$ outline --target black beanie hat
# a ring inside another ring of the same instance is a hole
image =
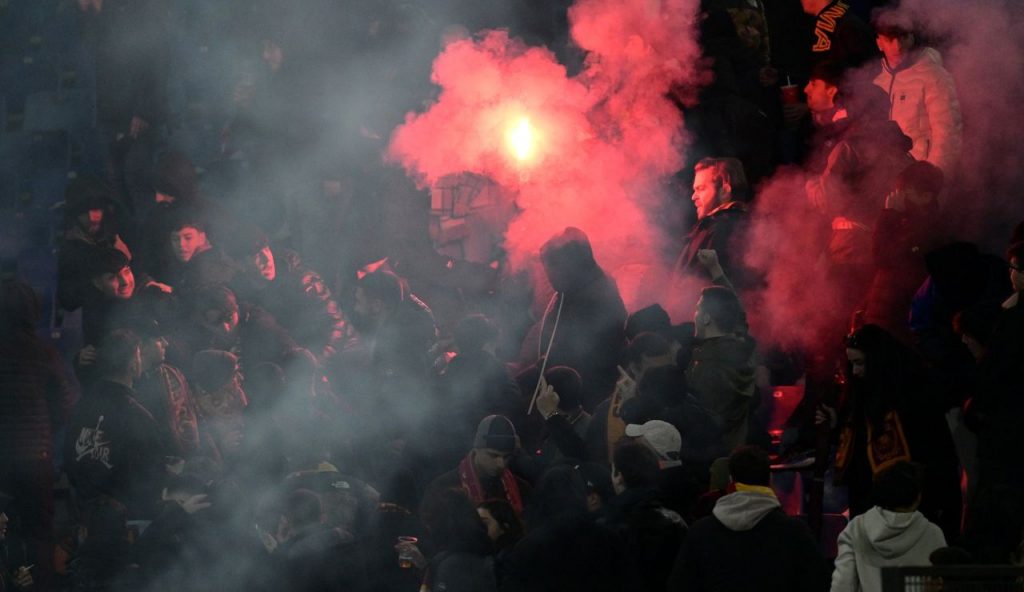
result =
[[[517,446],[517,437],[515,429],[511,422],[506,417],[499,415],[491,415],[484,418],[478,426],[474,440],[474,448],[478,449],[489,448],[505,453],[511,453]]]

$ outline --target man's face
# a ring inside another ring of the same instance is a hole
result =
[[[884,55],[889,65],[896,66],[902,63],[912,45],[912,37],[908,35],[897,36],[877,35],[876,42],[878,48]]]
[[[1022,262],[1016,257],[1012,257],[1009,262],[1010,264],[1010,279],[1015,292],[1020,292],[1024,291],[1024,267],[1022,267]]]
[[[813,112],[823,112],[835,108],[834,98],[838,90],[836,87],[820,79],[811,79],[805,87],[804,91],[807,97],[807,104],[809,109]]]
[[[171,232],[171,246],[174,254],[177,260],[183,263],[187,263],[195,255],[208,245],[207,237],[205,232],[192,226],[186,226]]]
[[[168,342],[162,337],[157,337],[144,340],[141,345],[142,367],[144,371],[154,368],[164,363]]]
[[[692,200],[696,208],[698,220],[702,219],[728,199],[728,191],[722,186],[717,185],[713,177],[715,172],[711,169],[706,168],[696,171],[694,180]]]
[[[177,199],[173,196],[156,190],[154,199],[156,204],[173,204]]]
[[[256,254],[251,256],[248,263],[250,271],[256,275],[269,282],[273,281],[276,277],[276,269],[274,256],[270,247],[266,246]]]
[[[506,468],[511,456],[511,452],[503,452],[499,450],[488,448],[479,448],[474,450],[473,460],[476,469],[479,474],[490,478],[496,477],[502,474]]]
[[[129,266],[125,265],[116,273],[104,273],[93,278],[93,286],[106,298],[115,298],[125,300],[130,299],[134,293],[135,283],[133,272]]]
[[[102,226],[104,215],[104,209],[91,209],[79,215],[78,220],[79,226],[90,235],[94,235],[99,233]]]
[[[863,351],[857,349],[847,348],[846,350],[847,356],[853,376],[862,379],[866,376],[866,356]]]

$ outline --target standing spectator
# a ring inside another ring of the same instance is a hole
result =
[[[770,462],[766,452],[750,446],[737,449],[729,458],[729,468],[736,491],[720,498],[716,503],[712,515],[693,524],[681,548],[669,581],[669,590],[736,592],[753,590],[783,592],[811,592],[823,589],[826,576],[822,559],[805,522],[786,516],[770,485]]]
[[[548,305],[541,324],[538,357],[550,350],[547,366],[567,366],[577,371],[581,376],[584,408],[590,410],[611,393],[615,385],[617,374],[616,366],[625,344],[624,333],[626,310],[616,284],[595,261],[589,238],[580,229],[569,227],[560,234],[548,240],[541,248],[541,258],[547,277],[555,291]]]
[[[889,94],[890,106],[889,116],[913,142],[912,156],[919,161],[928,161],[950,176],[954,174],[962,146],[962,121],[955,83],[950,73],[943,68],[941,55],[934,48],[917,46],[917,39],[911,25],[894,10],[883,10],[877,16],[874,23],[878,48],[882,51],[881,71],[874,79],[874,83]]]
[[[140,341],[132,332],[115,329],[101,343],[96,360],[98,380],[89,387],[72,412],[65,447],[65,469],[81,500],[86,502],[102,497],[113,498],[128,507],[130,517],[149,517],[157,498],[164,469],[163,461],[167,451],[160,437],[160,429],[149,412],[136,401],[133,386],[141,371]]]
[[[896,566],[929,565],[929,557],[934,550],[947,546],[941,528],[927,520],[917,509],[921,501],[922,468],[909,462],[898,462],[876,476],[872,494],[875,506],[864,514],[854,517],[839,536],[835,571],[832,577],[831,592],[882,592],[881,568]]]
[[[723,428],[722,443],[725,450],[732,450],[746,441],[751,400],[755,393],[754,341],[746,332],[745,314],[736,294],[727,288],[713,285],[703,290],[694,315],[696,343],[686,374],[688,385],[700,405],[711,413]]]
[[[931,163],[919,161],[912,164],[899,174],[885,202],[885,206],[874,225],[872,239],[872,254],[875,270],[865,298],[864,321],[881,326],[905,343],[912,341],[908,319],[913,296],[928,275],[924,254],[930,252],[945,238],[938,200],[943,184],[943,172]]]
[[[743,271],[742,258],[742,247],[749,218],[747,203],[751,197],[742,163],[735,158],[704,158],[695,167],[692,200],[696,209],[697,221],[687,236],[686,243],[675,264],[674,277],[695,274],[708,281],[706,269],[698,262],[697,254],[700,250],[713,249],[719,254],[721,265],[732,281],[743,287],[748,279]]]
[[[5,491],[13,497],[5,511],[17,515],[38,567],[35,573],[38,580],[45,583],[50,575],[48,559],[53,556],[53,436],[65,422],[73,397],[73,391],[65,375],[63,365],[56,351],[34,333],[40,311],[37,297],[28,285],[15,279],[3,279],[0,283],[0,483]],[[6,528],[7,515],[1,515],[0,533]]]
[[[161,271],[162,275],[156,279],[171,286],[178,293],[196,290],[207,285],[226,285],[230,283],[237,270],[233,262],[218,248],[211,243],[207,231],[207,224],[196,209],[183,206],[175,208],[167,225],[167,249],[172,257],[168,268]]]
[[[800,0],[804,13],[815,17],[814,33],[810,51],[813,63],[829,62],[843,69],[855,68],[877,55],[871,28],[851,11],[850,4],[841,0]]]
[[[654,451],[640,441],[624,440],[617,445],[613,454],[613,483],[617,495],[609,501],[605,510],[604,523],[624,537],[630,559],[641,581],[632,589],[660,592],[664,590],[676,554],[688,527],[680,515],[664,506],[659,499],[658,484],[660,468],[658,458]]]
[[[944,398],[936,393],[936,388],[918,355],[878,326],[866,324],[847,338],[846,351],[849,362],[847,388],[840,406],[839,419],[840,434],[835,463],[837,478],[848,485],[851,517],[862,514],[871,508],[871,490],[874,476],[898,461],[914,461],[926,466],[921,512],[952,537],[960,528],[961,501],[956,453],[944,415]]]

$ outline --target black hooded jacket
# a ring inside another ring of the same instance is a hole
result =
[[[585,408],[591,410],[613,390],[617,376],[616,367],[625,344],[625,332],[626,310],[616,284],[595,261],[589,241],[583,232],[570,227],[562,234],[548,241],[542,249],[542,258],[550,281],[556,292],[550,300],[541,325],[539,355],[543,356],[553,335],[547,367],[566,366],[574,369],[580,374]]]

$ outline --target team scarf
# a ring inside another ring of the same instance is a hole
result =
[[[485,493],[479,478],[476,473],[472,458],[472,452],[463,458],[458,467],[458,472],[462,488],[464,489],[472,502],[478,504],[490,499]],[[518,516],[522,513],[523,507],[521,495],[514,475],[506,468],[500,476],[506,499]]]
[[[870,420],[867,426],[867,458],[873,475],[901,461],[908,461],[912,459],[909,447],[899,415],[896,411],[892,410],[885,415],[877,434]],[[850,459],[854,437],[854,429],[851,423],[846,426],[841,434],[835,462],[837,475],[842,475],[847,467]]]

